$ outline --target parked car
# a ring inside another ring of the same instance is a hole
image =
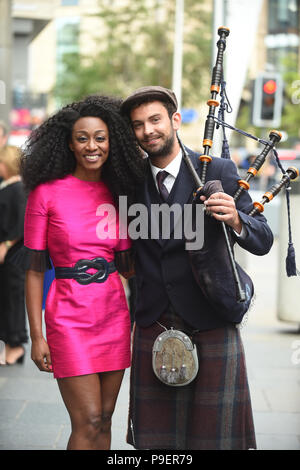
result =
[[[290,166],[292,166],[298,168],[300,172],[300,150],[288,149],[277,149],[277,154],[278,152],[279,159],[282,164],[282,165],[285,170]]]

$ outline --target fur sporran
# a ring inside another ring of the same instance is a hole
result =
[[[189,384],[196,377],[199,367],[198,362],[197,349],[188,335],[180,330],[177,330],[172,328],[161,333],[155,340],[152,351],[152,362],[153,370],[157,378],[166,385],[173,386],[183,386]]]

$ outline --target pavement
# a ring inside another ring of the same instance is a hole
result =
[[[279,321],[277,317],[277,295],[279,243],[277,239],[271,252],[262,258],[247,254],[243,258],[243,262],[252,278],[256,288],[256,299],[249,313],[247,321],[241,330],[245,351],[256,432],[258,450],[300,450],[300,444],[300,308],[299,304],[299,324]],[[50,374],[40,372],[30,358],[30,347],[28,344],[24,365],[4,366],[0,367],[0,450],[62,450],[66,448],[70,430],[69,418],[61,399],[56,381]],[[112,433],[112,450],[134,450],[125,442],[127,418],[129,382],[129,370],[127,370],[123,382],[113,418]]]

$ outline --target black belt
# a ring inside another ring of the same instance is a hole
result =
[[[109,275],[117,270],[116,269],[114,262],[108,262],[105,258],[99,257],[91,260],[81,259],[76,263],[74,267],[55,267],[55,277],[58,279],[74,279],[80,284],[85,285],[89,284],[93,282],[101,283],[105,282]],[[93,274],[86,272],[90,268],[97,269],[97,272]]]

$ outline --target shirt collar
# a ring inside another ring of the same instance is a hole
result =
[[[182,152],[181,148],[179,152],[176,156],[166,167],[162,169],[157,167],[152,164],[150,159],[149,158],[149,162],[152,173],[154,180],[156,180],[156,176],[158,172],[163,170],[166,171],[176,179],[177,176],[179,172],[182,159]]]

